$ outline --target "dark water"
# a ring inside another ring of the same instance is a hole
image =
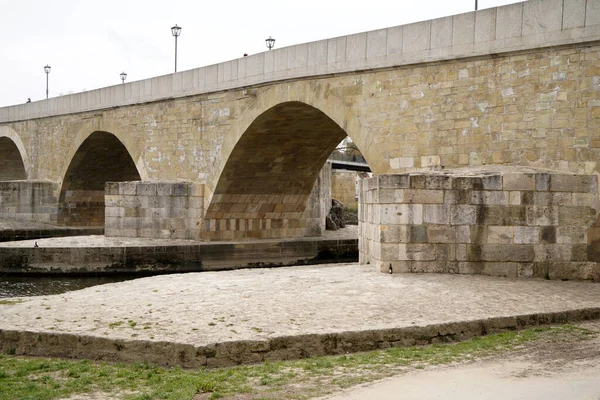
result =
[[[81,289],[88,287],[110,283],[119,282],[137,278],[133,276],[90,277],[50,277],[46,276],[30,277],[26,277],[0,276],[0,298],[24,296],[32,296],[58,294]]]

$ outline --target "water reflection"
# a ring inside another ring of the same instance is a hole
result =
[[[24,296],[33,296],[58,294],[81,289],[88,287],[110,283],[119,282],[136,278],[136,276],[120,276],[98,277],[51,277],[45,276],[39,277],[28,277],[0,276],[0,298]]]

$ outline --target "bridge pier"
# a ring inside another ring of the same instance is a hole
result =
[[[0,216],[15,220],[33,222],[50,223],[57,224],[57,205],[58,199],[57,194],[60,190],[59,184],[44,181],[12,180],[10,181],[0,181]]]
[[[600,257],[597,222],[598,200],[598,184],[596,175],[578,175],[527,168],[498,167],[409,173],[394,175],[383,175],[364,180],[360,184],[359,217],[359,246],[361,263],[370,263],[382,272],[424,272],[478,274],[511,277],[533,277],[555,279],[600,279]]]

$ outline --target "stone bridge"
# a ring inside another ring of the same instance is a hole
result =
[[[352,138],[377,176],[364,184],[361,200],[361,256],[384,270],[433,270],[543,275],[555,272],[548,265],[577,269],[584,279],[598,274],[594,250],[600,132],[600,0],[532,0],[527,2],[288,47],[192,70],[26,104],[0,108],[0,214],[7,217],[76,226],[106,224],[106,235],[188,238],[204,240],[317,236],[323,228],[324,204],[319,204],[318,178],[327,157],[346,134]],[[423,169],[455,171],[431,180]],[[430,232],[443,226],[451,230],[441,239]],[[499,207],[491,220],[480,207]],[[559,213],[559,206],[569,206],[569,217]],[[404,173],[419,170],[418,179]],[[490,175],[500,180],[488,185]],[[510,170],[486,167],[506,165]],[[470,178],[461,178],[462,166]],[[515,234],[515,227],[530,229]],[[391,229],[397,234],[382,235]]]

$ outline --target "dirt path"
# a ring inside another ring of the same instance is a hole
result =
[[[330,400],[354,400],[363,399],[392,400],[469,399],[502,400],[600,400],[600,336],[591,340],[560,343],[538,342],[518,352],[468,364],[454,365],[415,371],[374,384],[352,389],[328,398]],[[583,328],[600,331],[600,321],[582,323],[577,325]]]

